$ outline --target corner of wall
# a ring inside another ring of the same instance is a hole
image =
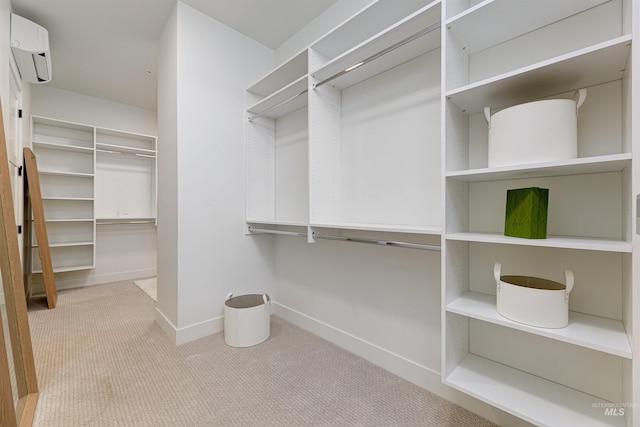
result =
[[[275,54],[276,64],[281,64],[308,46],[330,30],[336,27],[341,23],[369,4],[377,0],[338,0],[338,1],[300,30],[276,49]]]

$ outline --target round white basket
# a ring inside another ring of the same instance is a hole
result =
[[[586,89],[579,89],[577,100],[567,99],[556,99],[536,101],[509,107],[491,115],[490,107],[485,107],[485,117],[488,123],[488,167],[496,167],[532,163],[558,161],[572,159],[577,157],[577,115],[580,107],[586,98]]]
[[[265,341],[270,335],[270,297],[266,294],[250,294],[233,297],[233,294],[229,294],[225,300],[224,309],[224,338],[227,345],[234,347],[247,347],[256,345]]]
[[[574,276],[572,270],[565,270],[566,285],[546,279],[528,276],[501,276],[501,263],[494,263],[494,275],[496,282],[496,305],[498,313],[508,319],[532,326],[547,328],[562,328],[568,326],[568,316],[569,296],[574,284]]]

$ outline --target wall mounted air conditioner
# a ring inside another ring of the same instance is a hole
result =
[[[45,83],[50,81],[52,76],[51,59],[49,47],[49,42],[48,31],[39,25],[20,16],[11,13],[11,48],[20,73],[23,80],[34,83]]]

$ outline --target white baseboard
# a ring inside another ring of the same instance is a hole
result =
[[[177,329],[173,323],[161,312],[156,305],[155,311],[155,315],[154,317],[156,322],[165,334],[169,337],[170,341],[176,343]]]
[[[142,278],[153,277],[157,275],[157,268],[150,268],[148,269],[132,270],[128,271],[99,274],[91,274],[83,283],[78,283],[78,280],[69,280],[65,281],[64,279],[59,280],[56,278],[57,287],[60,289],[64,289],[68,287],[73,287],[97,285],[129,280],[133,280]]]
[[[273,314],[340,347],[357,355],[408,381],[417,385],[491,421],[500,425],[522,425],[521,420],[494,407],[456,390],[442,383],[441,374],[437,371],[360,338],[277,302],[272,300]]]
[[[176,345],[180,345],[224,331],[223,330],[224,320],[223,316],[211,319],[181,328],[177,328],[156,306],[155,319],[159,326]]]
[[[283,319],[361,357],[366,359],[421,387],[429,389],[441,384],[440,374],[426,366],[417,363],[349,333],[276,302],[272,302],[274,314]]]

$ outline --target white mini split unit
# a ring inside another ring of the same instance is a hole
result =
[[[45,83],[50,81],[52,76],[51,57],[49,47],[49,42],[48,31],[39,25],[20,16],[11,13],[11,48],[20,73],[23,80],[34,83]]]

